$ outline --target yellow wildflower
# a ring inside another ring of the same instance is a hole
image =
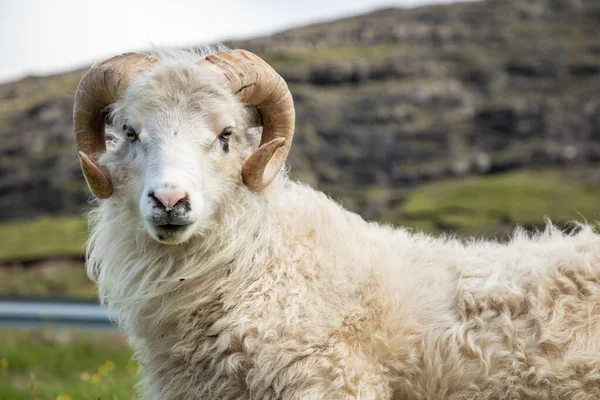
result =
[[[81,373],[80,377],[82,381],[88,381],[90,378],[90,374],[88,372],[85,372]]]
[[[105,365],[102,365],[98,367],[97,371],[99,375],[104,376],[108,374],[109,372]]]
[[[107,361],[106,361],[104,365],[109,372],[115,369],[115,363],[113,361],[109,360]]]
[[[1,359],[0,360],[0,367],[5,368],[7,368],[9,364],[7,359],[3,358]]]
[[[98,374],[93,374],[91,377],[91,381],[94,383],[99,383],[101,379],[101,376]]]

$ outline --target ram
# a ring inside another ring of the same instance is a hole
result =
[[[536,236],[517,232],[509,243],[434,237],[366,222],[319,192],[289,179],[284,166],[294,131],[294,106],[285,81],[261,59],[248,51],[207,48],[202,51],[153,56],[139,53],[123,54],[93,66],[82,79],[75,98],[74,125],[81,166],[90,190],[100,200],[91,215],[93,229],[88,246],[87,272],[98,283],[101,300],[117,311],[119,324],[129,336],[142,367],[140,389],[147,399],[600,399],[600,237],[591,226],[582,225],[577,233],[565,234],[550,225]],[[106,149],[106,119],[118,138]]]

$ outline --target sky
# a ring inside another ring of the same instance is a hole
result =
[[[52,74],[90,65],[94,62],[127,51],[143,50],[153,46],[175,45],[180,46],[235,39],[244,39],[270,34],[300,25],[331,20],[362,13],[385,7],[412,7],[435,3],[450,3],[454,0],[350,0],[340,1],[316,0],[82,0],[0,0],[0,82],[10,81],[30,74],[41,75]]]

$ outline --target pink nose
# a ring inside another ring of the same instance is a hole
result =
[[[174,206],[180,201],[188,198],[187,193],[180,191],[159,190],[154,192],[154,197],[160,201],[166,209],[170,209]]]

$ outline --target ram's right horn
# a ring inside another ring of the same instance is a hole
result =
[[[100,154],[106,151],[105,134],[105,117],[104,112],[106,107],[118,99],[134,79],[140,74],[148,71],[160,62],[157,58],[143,53],[127,53],[109,59],[93,66],[82,78],[76,91],[73,115],[75,135],[81,168],[89,188],[95,197],[105,199],[111,196],[113,192],[113,185],[107,173],[95,161]]]

